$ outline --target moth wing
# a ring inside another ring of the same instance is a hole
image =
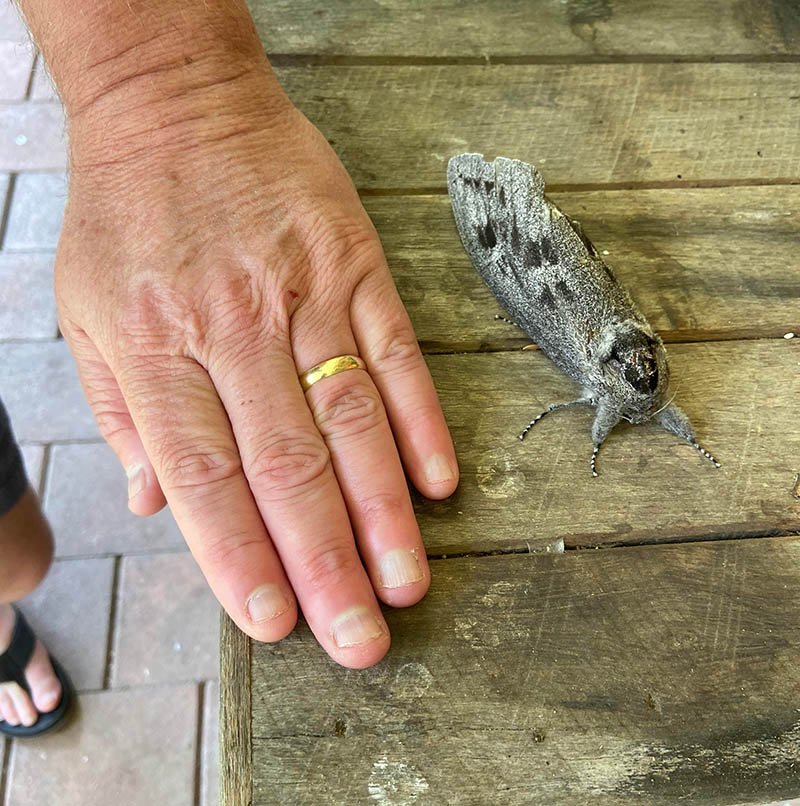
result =
[[[572,229],[565,216],[544,197],[544,179],[529,163],[499,157],[492,163],[486,162],[480,154],[463,154],[452,158],[448,165],[448,188],[459,234],[473,265],[501,304],[525,331],[559,367],[582,383],[586,377],[586,353],[581,331],[586,329],[574,287],[575,277],[572,266],[588,253],[580,238],[574,232],[571,246],[564,243],[564,227]]]

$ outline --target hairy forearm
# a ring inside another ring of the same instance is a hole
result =
[[[213,119],[214,136],[225,136],[226,111],[235,109],[235,127],[250,114],[263,116],[273,107],[278,110],[288,103],[271,71],[244,0],[17,0],[35,39],[43,53],[65,105],[71,136],[92,144],[120,154],[141,147],[142,141],[178,139],[202,135]]]

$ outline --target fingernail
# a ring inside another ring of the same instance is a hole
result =
[[[259,622],[274,618],[289,609],[291,603],[281,588],[274,584],[264,584],[255,590],[247,600],[247,606],[252,622]]]
[[[428,460],[425,467],[425,474],[426,478],[429,483],[440,483],[450,481],[455,478],[455,473],[447,457],[444,454],[438,453],[431,456]]]
[[[353,607],[342,613],[332,622],[331,627],[333,637],[337,645],[342,648],[365,643],[374,639],[384,634],[384,630],[370,611],[365,607]]]
[[[384,554],[380,562],[380,574],[383,588],[398,588],[419,581],[424,577],[415,552],[410,550],[402,549],[395,549]]]
[[[142,464],[132,464],[125,470],[128,477],[128,497],[129,501],[134,498],[143,491],[146,485],[146,475]]]

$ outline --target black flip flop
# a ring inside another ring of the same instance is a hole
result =
[[[16,621],[10,644],[5,652],[0,657],[0,683],[16,682],[30,694],[30,690],[24,673],[34,651],[36,638],[26,619],[15,606]],[[62,692],[60,703],[53,711],[40,713],[37,722],[30,726],[19,725],[14,726],[0,719],[0,733],[17,738],[39,736],[60,726],[70,710],[74,697],[74,688],[64,668],[50,655],[54,671],[61,684]]]

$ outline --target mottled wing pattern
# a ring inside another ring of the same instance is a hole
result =
[[[509,314],[560,368],[581,383],[592,384],[591,346],[605,324],[618,315],[639,317],[628,296],[619,286],[611,273],[582,234],[562,212],[544,196],[544,183],[540,174],[528,163],[499,157],[492,163],[486,162],[480,154],[462,154],[451,159],[448,166],[448,188],[460,237],[473,265]]]

